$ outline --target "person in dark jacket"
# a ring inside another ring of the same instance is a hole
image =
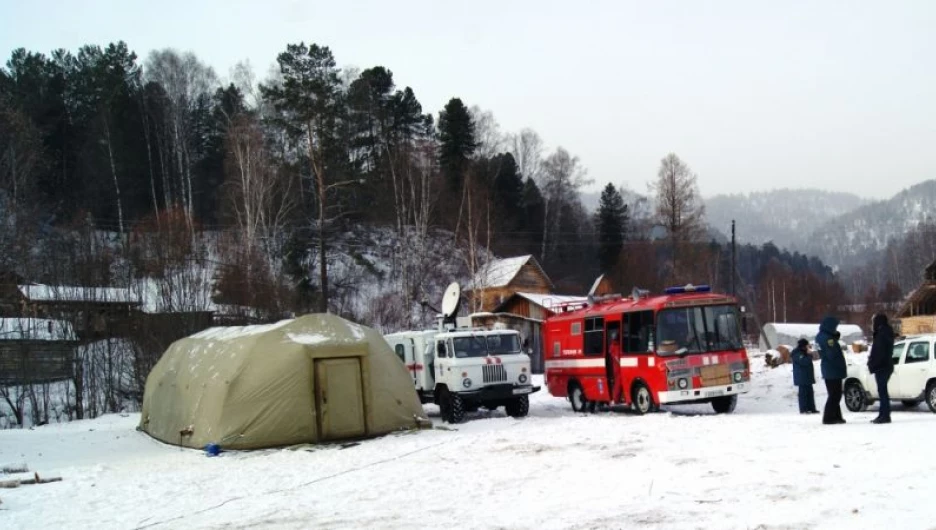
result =
[[[879,313],[872,318],[873,339],[868,361],[868,368],[870,373],[874,374],[879,396],[879,415],[871,422],[877,424],[891,423],[890,412],[890,400],[887,386],[889,379],[893,372],[893,361],[894,333],[892,328],[889,324],[886,315]]]
[[[839,343],[837,328],[839,320],[832,316],[825,316],[820,325],[820,330],[816,337],[816,343],[819,349],[821,361],[821,371],[828,393],[823,415],[823,424],[842,424],[846,423],[842,415],[841,406],[843,381],[846,376],[846,364],[843,352]]]
[[[808,340],[804,339],[799,339],[797,346],[791,353],[791,360],[793,367],[793,375],[794,385],[798,387],[798,400],[799,410],[801,414],[813,413],[818,413],[815,404],[813,388],[815,381],[813,360],[808,350]]]

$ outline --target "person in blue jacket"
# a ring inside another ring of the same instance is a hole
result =
[[[873,337],[872,347],[869,356],[867,365],[870,373],[874,374],[879,396],[879,415],[871,422],[877,424],[891,423],[890,412],[890,398],[888,392],[888,381],[894,370],[893,363],[894,332],[887,319],[886,315],[882,313],[875,314],[872,321]]]
[[[819,412],[816,410],[813,387],[815,381],[813,360],[808,351],[809,340],[802,338],[798,341],[797,346],[791,353],[791,359],[793,367],[793,377],[794,385],[798,387],[798,400],[799,410],[800,414],[815,413]]]
[[[846,364],[843,352],[838,340],[840,335],[837,330],[839,320],[832,316],[826,316],[820,324],[820,330],[815,339],[819,349],[821,362],[821,373],[826,385],[828,395],[823,414],[823,424],[842,424],[846,423],[841,410],[841,402],[843,391],[843,382],[846,376]]]

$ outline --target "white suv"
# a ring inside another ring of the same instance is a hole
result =
[[[893,353],[894,371],[888,382],[888,389],[891,400],[900,400],[905,407],[915,407],[925,400],[931,411],[936,413],[936,357],[934,357],[936,334],[909,336],[895,342]],[[846,355],[847,365],[847,375],[844,386],[844,398],[846,406],[852,412],[864,411],[879,398],[874,376],[869,372],[866,364],[868,356]]]

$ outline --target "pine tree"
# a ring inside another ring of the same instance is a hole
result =
[[[440,113],[438,123],[440,146],[440,163],[451,191],[457,192],[461,187],[465,172],[471,156],[477,148],[477,142],[475,136],[475,126],[468,109],[459,98],[452,98]]]
[[[628,210],[621,193],[609,182],[602,192],[598,210],[595,216],[595,224],[598,230],[598,237],[599,241],[598,256],[601,272],[609,272],[616,263],[623,247],[628,219]]]

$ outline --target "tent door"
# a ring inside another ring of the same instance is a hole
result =
[[[315,382],[319,432],[322,440],[352,438],[366,434],[362,389],[360,360],[356,358],[340,358],[315,361]]]

